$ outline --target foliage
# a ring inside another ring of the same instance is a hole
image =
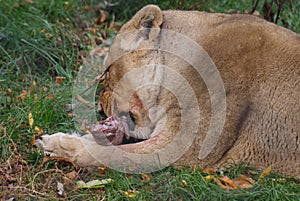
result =
[[[124,1],[118,0],[111,0],[107,5],[106,9],[111,13],[115,14],[116,18],[122,21],[125,21],[129,18],[138,10],[142,7],[148,4],[154,4],[159,6],[163,9],[169,9],[192,10],[196,10],[212,12],[239,13],[250,13],[250,12],[254,6],[249,0],[206,0],[202,1],[186,0],[187,1],[177,0],[164,1],[154,0],[143,0],[139,1],[131,0]],[[291,0],[295,13],[292,13],[289,3],[283,4],[283,10],[280,15],[281,19],[278,23],[279,25],[284,26],[295,31],[299,33],[300,31],[300,24],[299,20],[300,16],[300,2],[296,0]],[[258,3],[256,9],[263,17],[263,7],[264,1],[256,0]],[[271,8],[275,11],[273,12],[277,11],[278,7],[274,2]],[[290,2],[288,1],[282,1],[285,2]]]

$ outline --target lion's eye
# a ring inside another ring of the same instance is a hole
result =
[[[102,119],[106,119],[107,117],[107,116],[104,111],[101,103],[100,102],[100,106],[98,112],[100,116]]]
[[[131,119],[134,124],[135,122],[135,118],[132,112],[130,110],[129,112],[129,116]]]

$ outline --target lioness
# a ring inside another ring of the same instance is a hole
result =
[[[250,162],[254,166],[261,169],[272,165],[274,170],[286,176],[300,177],[300,38],[298,34],[253,16],[236,14],[231,15],[193,11],[161,11],[158,6],[148,5],[137,12],[135,16],[122,27],[116,40],[112,45],[106,63],[108,67],[102,78],[103,90],[99,100],[104,113],[110,118],[91,127],[91,133],[95,136],[88,135],[81,137],[61,133],[43,136],[37,143],[47,154],[69,158],[81,166],[96,166],[113,160],[118,162],[130,160],[134,161],[130,154],[135,154],[140,162],[124,162],[125,166],[132,163],[136,166],[143,164],[162,167],[175,162],[175,165],[190,165],[198,163],[203,166],[212,166],[221,164],[229,160]]]

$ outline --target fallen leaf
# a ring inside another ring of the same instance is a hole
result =
[[[24,1],[28,4],[34,4],[34,1],[32,0],[26,0]]]
[[[37,126],[35,126],[34,129],[37,133],[37,135],[33,135],[31,141],[31,147],[33,147],[35,145],[36,141],[36,139],[40,137],[44,134],[42,130]]]
[[[272,169],[272,165],[271,165],[263,171],[259,177],[258,180],[259,181],[263,179],[270,174],[270,173]]]
[[[34,119],[32,114],[31,111],[28,115],[28,119],[30,128],[32,128],[32,127],[34,123]]]
[[[32,94],[32,93],[36,88],[36,84],[37,86],[36,81],[32,80],[31,83],[30,89],[28,90],[28,94]]]
[[[67,116],[71,118],[76,116],[76,114],[70,113],[69,112]]]
[[[4,90],[3,89],[1,84],[0,87],[0,91]]]
[[[226,176],[216,179],[221,182],[217,182],[222,188],[226,190],[237,189],[238,187],[236,183],[228,177]]]
[[[216,174],[217,171],[215,169],[211,168],[205,168],[201,170],[201,173],[204,174],[210,174],[211,175]]]
[[[37,126],[35,126],[34,129],[37,133],[38,134],[38,138],[39,137],[44,134],[42,130],[42,129]]]
[[[98,167],[98,176],[101,176],[106,174],[107,168],[108,167]]]
[[[41,93],[48,92],[50,90],[50,86],[43,86],[45,87],[41,87],[40,90]]]
[[[83,6],[81,7],[80,8],[80,9],[88,11],[93,9],[89,6]]]
[[[92,33],[96,33],[97,32],[96,28],[91,27],[87,27],[83,29],[85,30],[83,31],[90,31]]]
[[[196,172],[198,168],[198,165],[196,164],[194,164],[192,170],[192,172]]]
[[[205,175],[205,179],[209,180],[211,180],[209,181],[214,180],[214,176],[210,175],[207,175],[206,177]]]
[[[252,186],[256,183],[255,182],[251,177],[243,175],[241,175],[237,178],[233,179],[233,182],[238,185],[239,188],[242,189],[249,188],[254,187]]]
[[[109,13],[105,11],[101,10],[100,11],[100,16],[97,21],[97,24],[101,25],[103,23],[108,19],[109,15]]]
[[[53,94],[48,94],[50,95],[46,96],[46,99],[54,99],[55,97],[55,95]]]
[[[11,93],[12,92],[10,88],[8,88],[6,92],[4,94],[5,96],[9,96]]]
[[[77,176],[77,172],[73,170],[73,171],[66,174],[67,178],[71,179],[69,180],[74,180]]]
[[[187,181],[186,180],[182,180],[181,183],[181,184],[183,187],[187,187],[188,185]]]
[[[277,178],[272,180],[278,183],[285,183],[286,181],[286,179],[284,178]]]
[[[63,84],[62,83],[65,79],[65,77],[61,77],[57,76],[56,79],[56,83],[59,85]]]
[[[94,180],[84,183],[86,182],[81,181],[77,181],[76,183],[78,188],[103,188],[104,186],[105,185],[113,182],[113,180],[109,178],[109,179],[98,180]]]
[[[129,198],[134,198],[134,197],[141,192],[134,190],[128,190],[123,193]]]
[[[45,33],[45,36],[49,39],[53,38],[53,34],[49,33]]]
[[[27,91],[26,90],[22,90],[20,96],[21,100],[26,100],[27,96]]]
[[[150,181],[150,176],[147,174],[141,174],[142,181],[146,182]]]

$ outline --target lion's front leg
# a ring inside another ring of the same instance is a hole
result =
[[[35,145],[40,149],[44,151],[44,154],[49,156],[51,158],[57,157],[61,157],[69,159],[81,167],[101,166],[101,163],[90,154],[91,151],[97,151],[98,145],[93,139],[92,135],[86,135],[82,137],[75,134],[56,133],[52,135],[43,135],[37,140]]]

